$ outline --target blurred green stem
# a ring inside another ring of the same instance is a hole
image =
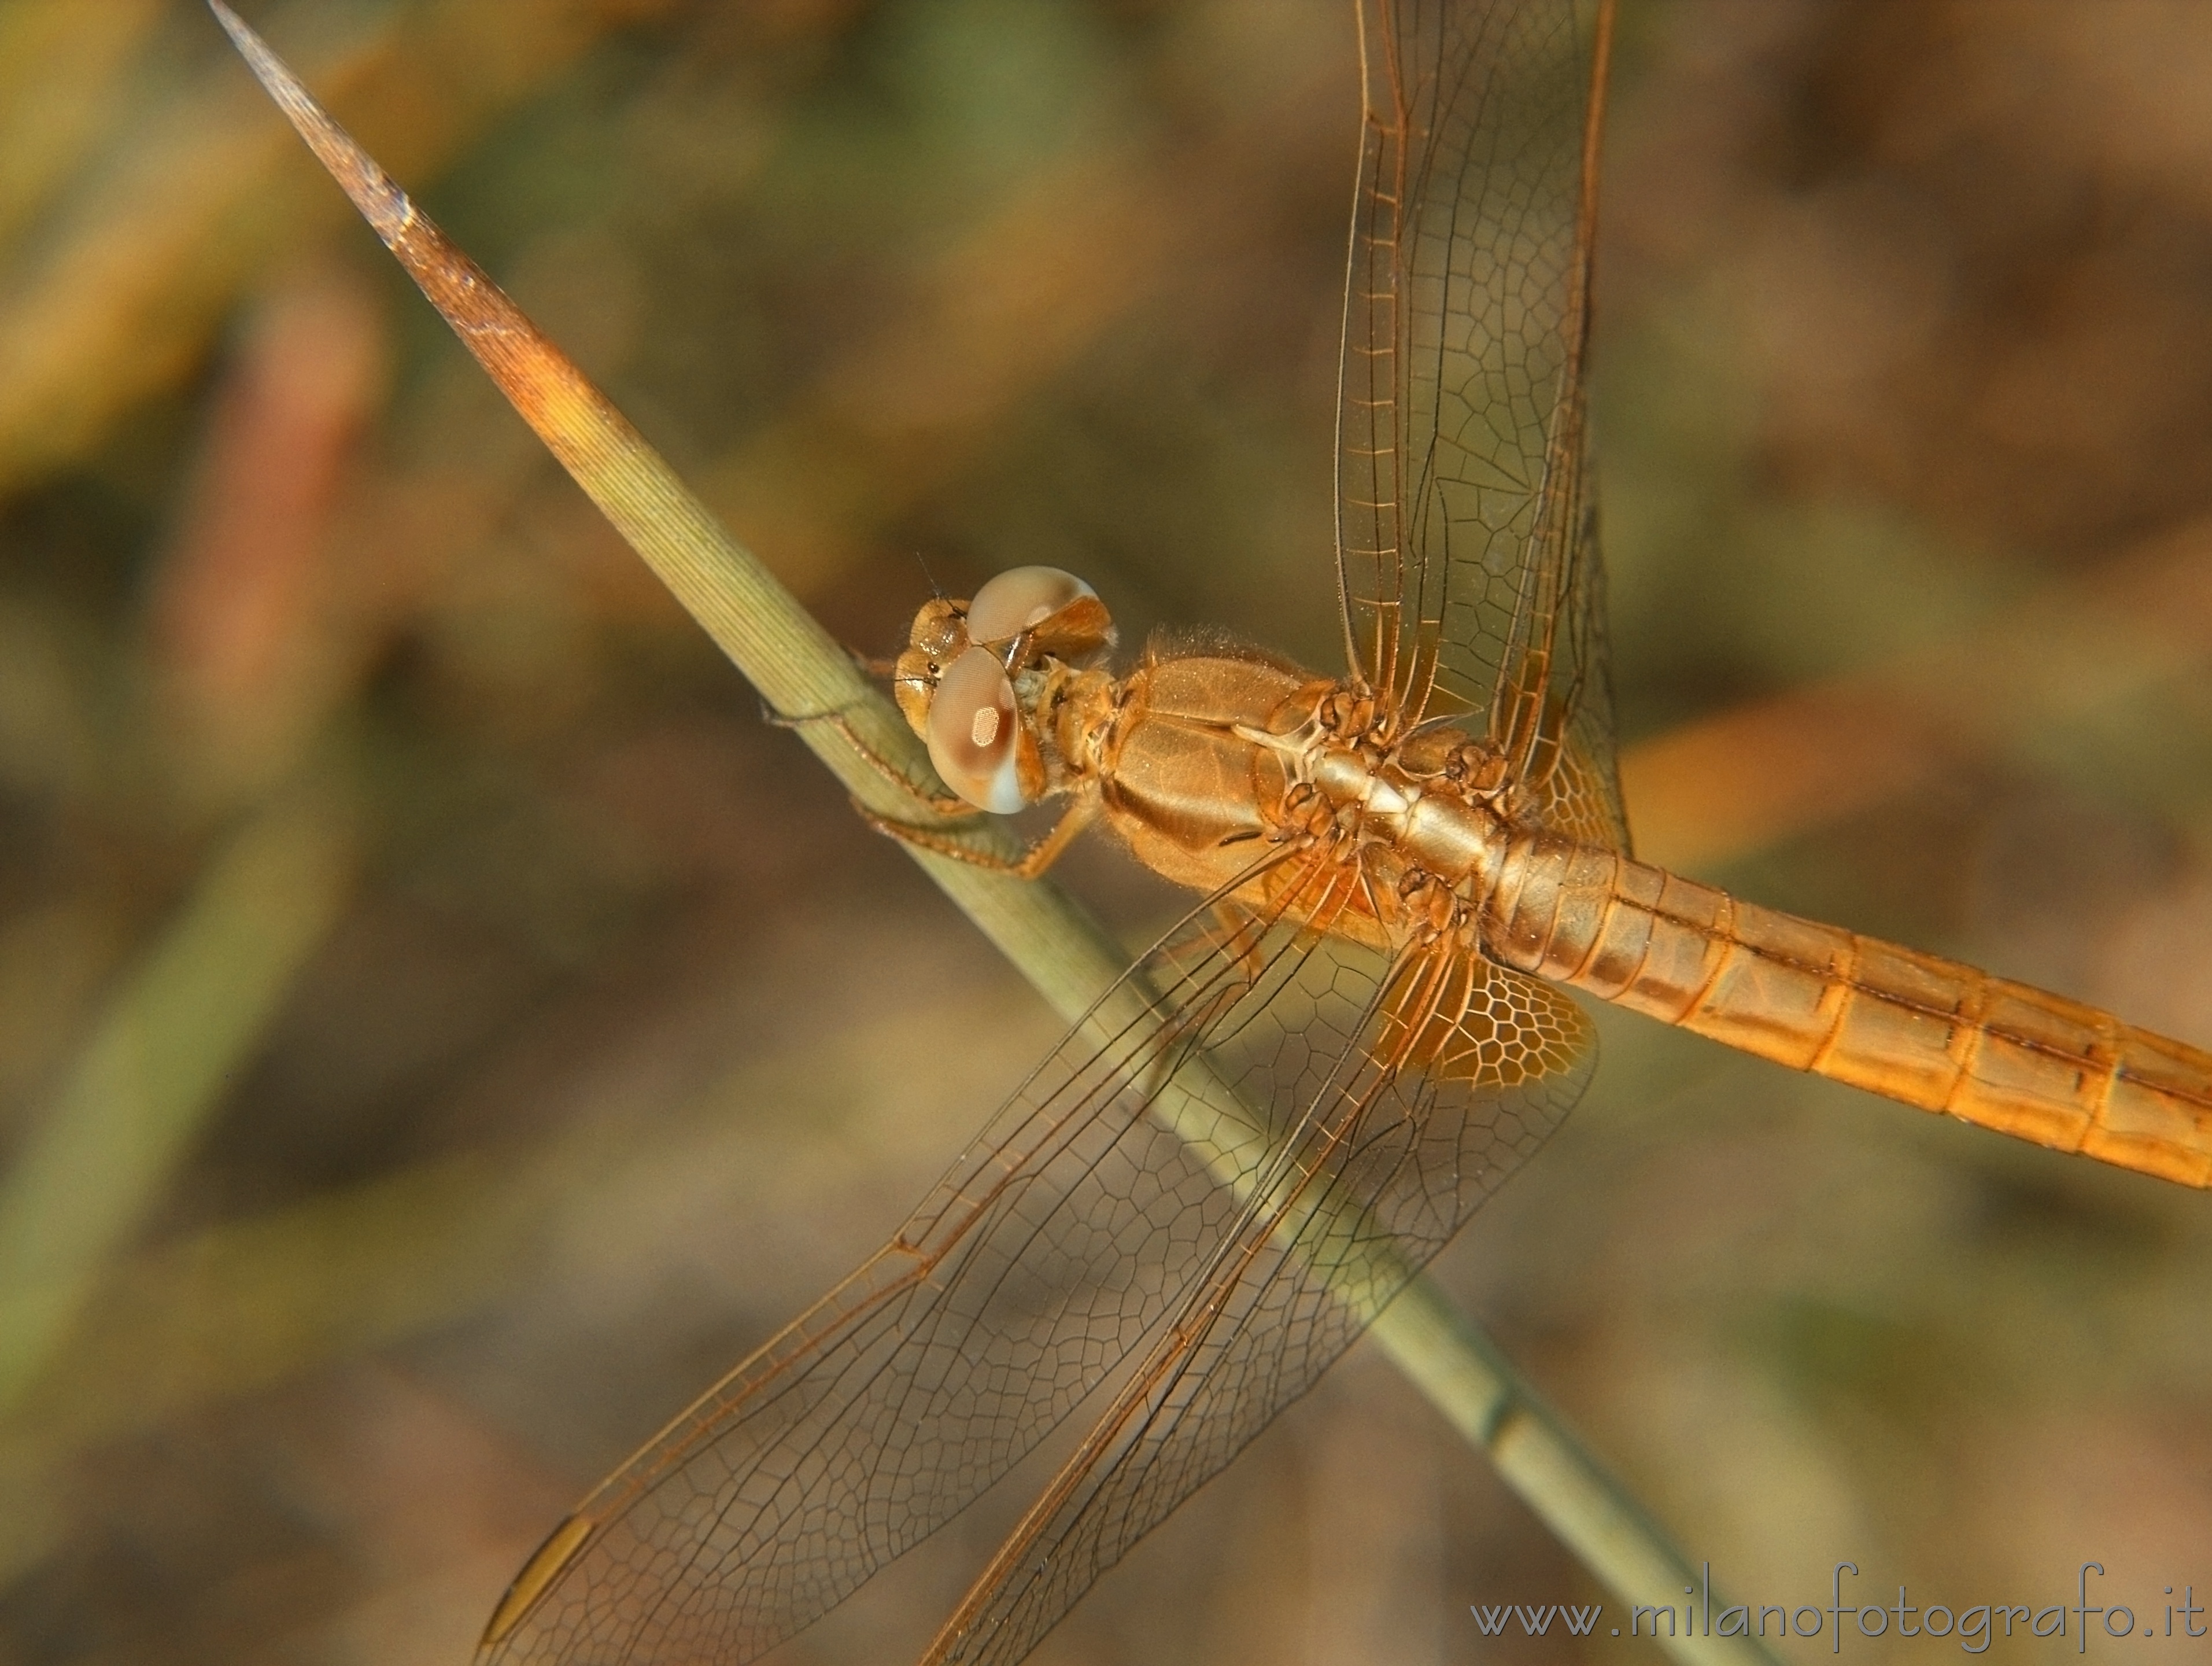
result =
[[[112,997],[53,1099],[35,1115],[26,1146],[0,1190],[0,1416],[15,1408],[63,1341],[109,1260],[129,1245],[196,1134],[256,1046],[301,964],[331,926],[349,888],[353,852],[349,825],[323,793],[304,790],[254,814],[207,867],[179,915]]]

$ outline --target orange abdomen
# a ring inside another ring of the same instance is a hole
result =
[[[1505,859],[1491,907],[1490,946],[1502,960],[1792,1067],[1814,1072],[1931,1111],[2195,1187],[2212,1186],[2212,1055],[2126,1025],[2100,1010],[1988,975],[1966,965],[1757,906],[1601,848],[1539,835],[1517,842]]]

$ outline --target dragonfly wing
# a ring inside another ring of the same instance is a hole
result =
[[[1207,1165],[1209,1154],[1148,1114],[1184,1075],[1194,1049],[1252,1000],[1262,968],[1242,948],[1182,936],[1148,956],[1043,1062],[884,1248],[688,1410],[592,1494],[525,1570],[486,1633],[483,1663],[746,1661],[763,1653],[834,1607],[882,1566],[935,1530],[1011,1467],[1174,1309],[1239,1208]]]
[[[1069,1033],[884,1249],[702,1399],[593,1493],[526,1568],[486,1631],[483,1666],[618,1661],[632,1665],[753,1659],[828,1611],[883,1566],[954,1517],[1182,1310],[1249,1213],[1250,1185],[1279,1168],[1311,1082],[1351,1043],[1340,1013],[1281,1009],[1319,939],[1303,926],[1348,883],[1327,864],[1305,875],[1273,874],[1266,915],[1201,906]],[[1218,1044],[1237,1064],[1228,1071],[1206,1050]]]
[[[1560,770],[1577,778],[1558,795],[1593,804],[1583,822],[1624,846],[1606,666],[1601,565],[1588,465],[1583,386],[1606,9],[1555,0],[1444,4],[1437,0],[1363,0],[1365,121],[1348,273],[1339,412],[1338,547],[1341,604],[1352,666],[1413,716],[1480,714],[1540,799]]]
[[[1306,1390],[1511,1170],[1533,1152],[1579,1096],[1595,1057],[1589,1022],[1569,996],[1519,974],[1479,961],[1418,961],[1386,974],[1376,957],[1332,939],[1301,961],[1295,984],[1238,1043],[1259,1055],[1288,1046],[1301,1049],[1296,1129],[1271,1171],[1255,1177],[1250,1207],[1149,1354],[1120,1385],[1106,1413],[940,1634],[928,1664],[1018,1662],[1100,1575]],[[1333,1044],[1313,1051],[1301,1037],[1316,1032]]]

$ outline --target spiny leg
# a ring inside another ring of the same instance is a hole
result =
[[[1256,983],[1266,964],[1261,952],[1266,927],[1259,916],[1243,907],[1224,897],[1213,903],[1210,908],[1219,933],[1218,940],[1222,951],[1235,959],[1249,982]]]
[[[1017,858],[1005,858],[978,850],[936,829],[908,824],[878,815],[855,800],[856,812],[877,830],[902,842],[989,871],[1025,879],[1039,878],[1063,853],[1077,835],[1096,819],[1102,804],[1096,789],[1083,791],[1052,829]],[[962,803],[960,807],[970,815],[984,813]]]
[[[919,810],[945,820],[963,820],[986,812],[951,793],[938,793],[924,789],[870,745],[841,709],[800,714],[786,714],[762,702],[762,720],[771,727],[797,731],[811,725],[824,724],[836,729],[868,767]],[[908,824],[888,821],[860,806],[860,814],[881,830]]]

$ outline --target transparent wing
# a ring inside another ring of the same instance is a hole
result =
[[[1351,665],[1376,687],[1395,689],[1408,715],[1478,715],[1532,791],[1579,800],[1616,846],[1626,842],[1614,768],[1600,554],[1588,466],[1583,376],[1588,327],[1597,134],[1609,10],[1567,0],[1362,0],[1364,131],[1352,234],[1339,408],[1338,546],[1341,603]]]
[[[757,1657],[834,1607],[883,1565],[940,1527],[1004,1473],[1118,1367],[1150,1348],[1213,1272],[1294,1152],[1310,1148],[1303,1122],[1342,1064],[1351,1035],[1340,1003],[1323,1010],[1299,991],[1329,955],[1299,922],[1340,907],[1348,880],[1322,866],[1271,876],[1269,915],[1225,927],[1211,909],[1145,960],[1050,1055],[885,1249],[703,1398],[593,1493],[526,1566],[487,1632],[483,1663],[745,1661]],[[1226,1069],[1206,1048],[1229,1048]]]
[[[1208,1154],[1148,1113],[1188,1073],[1195,1046],[1254,996],[1255,966],[1224,950],[1148,991],[1143,976],[1165,965],[1156,952],[1050,1055],[884,1249],[701,1400],[591,1496],[526,1569],[488,1633],[483,1657],[502,1663],[748,1661],[819,1617],[884,1564],[942,1525],[1027,1451],[1176,1305],[1241,1207],[1208,1167]]]
[[[1595,1055],[1589,1021],[1569,997],[1510,970],[1468,960],[1414,961],[1387,974],[1376,956],[1334,939],[1301,958],[1261,1023],[1238,1037],[1237,1049],[1274,1052],[1294,1033],[1310,1051],[1297,1078],[1305,1102],[1280,1160],[1181,1310],[939,1639],[930,1664],[1017,1662],[1104,1571],[1303,1394],[1504,1178],[1534,1151],[1579,1096]]]

